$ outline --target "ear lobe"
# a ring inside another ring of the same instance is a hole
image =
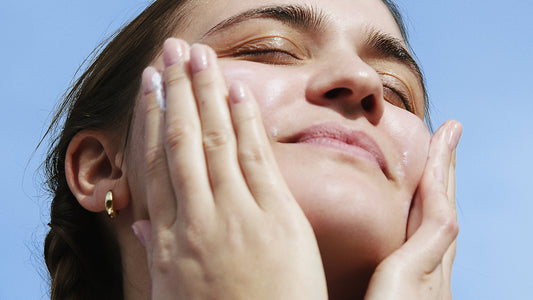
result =
[[[70,189],[82,207],[93,212],[100,212],[105,210],[105,196],[107,192],[111,190],[114,195],[114,207],[118,210],[127,206],[130,199],[129,190],[121,158],[122,153],[119,144],[110,136],[102,132],[90,131],[85,130],[76,134],[69,144],[66,154],[65,161],[65,169],[67,181]]]

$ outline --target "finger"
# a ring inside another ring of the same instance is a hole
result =
[[[249,193],[240,170],[237,159],[236,141],[227,101],[228,93],[222,74],[218,68],[216,55],[212,49],[204,45],[196,44],[191,47],[191,68],[194,93],[196,97],[201,121],[203,145],[205,154],[211,187],[215,197],[216,204],[222,204],[219,200],[223,200],[223,205],[229,205],[233,202],[241,206],[242,193]]]
[[[452,160],[449,173],[448,190],[448,198],[450,201],[450,205],[453,210],[454,215],[457,216],[456,204],[455,199],[456,199],[455,192],[456,189],[455,186],[456,181],[455,177],[456,155],[456,150],[454,150],[452,156]],[[453,262],[455,258],[457,240],[455,240],[450,246],[446,252],[443,259],[443,268],[444,274],[448,280],[451,280],[451,277]]]
[[[235,82],[230,88],[230,92],[229,99],[233,123],[237,137],[239,162],[249,188],[259,206],[265,209],[270,208],[279,208],[279,204],[291,203],[286,201],[290,194],[280,173],[275,158],[271,149],[271,145],[265,130],[258,105],[249,89],[239,82]],[[283,201],[275,201],[280,198]],[[279,196],[284,193],[286,196]]]
[[[164,224],[166,225],[170,224],[174,221],[176,214],[176,205],[173,200],[174,194],[169,178],[169,173],[167,161],[162,139],[163,132],[162,87],[160,74],[152,67],[147,67],[143,73],[142,78],[142,87],[143,91],[142,100],[142,106],[145,113],[145,158],[147,205],[150,218],[156,225]]]
[[[447,193],[450,204],[450,205],[457,216],[456,201],[456,178],[455,174],[456,164],[456,150],[454,149],[452,153],[451,161],[449,170],[448,179]]]
[[[194,95],[192,89],[190,75],[188,71],[189,57],[189,47],[185,41],[177,39],[168,39],[163,46],[163,53],[165,64],[164,81],[166,89],[167,102],[165,139],[166,151],[170,166],[170,176],[176,193],[178,214],[183,217],[188,216],[193,217],[208,213],[212,201],[201,138],[201,128]]]
[[[405,253],[410,253],[409,257],[413,260],[414,265],[421,266],[424,272],[431,272],[441,263],[444,255],[456,237],[458,230],[454,201],[448,194],[448,188],[455,177],[449,178],[452,160],[452,154],[458,142],[462,129],[459,123],[451,121],[441,127],[432,138],[429,155],[422,179],[415,198],[417,208],[423,217],[420,226],[408,240],[402,248]]]
[[[419,193],[422,210],[422,222],[436,220],[450,211],[455,219],[456,218],[455,199],[455,179],[453,163],[453,158],[462,130],[461,124],[455,121],[447,121],[433,137],[430,145],[429,156],[419,188]]]
[[[428,197],[421,197],[421,194],[430,195],[440,193],[447,193],[450,197],[448,185],[450,178],[449,173],[452,166],[452,155],[456,146],[461,133],[461,129],[460,124],[454,121],[449,121],[441,126],[433,136],[431,142],[428,157],[422,178],[414,197],[409,217],[407,232],[407,237],[410,238],[420,226],[424,216],[427,217],[431,215],[438,214],[439,205],[431,205],[435,202],[422,201]],[[453,205],[455,211],[455,195],[453,192],[453,198],[448,197]],[[436,211],[431,212],[432,209]]]
[[[133,223],[131,227],[135,235],[143,247],[146,251],[148,255],[148,265],[151,266],[151,259],[150,255],[152,248],[152,226],[150,220],[138,220]]]
[[[431,141],[428,159],[425,170],[430,171],[431,175],[425,173],[422,179],[422,187],[437,188],[441,191],[447,192],[450,165],[452,165],[452,157],[460,138],[462,132],[462,128],[461,124],[455,121],[449,121],[442,125],[432,138]],[[428,183],[424,186],[424,180]]]
[[[456,252],[457,243],[457,239],[455,239],[449,247],[445,254],[444,255],[442,263],[443,267],[444,277],[451,281],[453,263],[455,258]]]
[[[415,232],[419,229],[422,222],[423,215],[422,208],[421,197],[419,197],[419,190],[417,189],[413,198],[409,213],[407,228],[406,235],[407,239],[411,238]]]
[[[133,223],[131,227],[135,235],[145,250],[147,258],[147,264],[150,270],[152,270],[152,264],[153,266],[152,257],[153,246],[152,243],[152,226],[150,220],[138,220]]]

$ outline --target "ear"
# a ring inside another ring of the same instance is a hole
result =
[[[65,163],[65,169],[67,181],[70,189],[82,207],[93,212],[100,212],[105,210],[105,196],[108,191],[113,191],[114,208],[119,210],[127,206],[130,201],[130,196],[125,169],[125,165],[123,165],[123,154],[122,143],[117,143],[117,139],[113,136],[104,132],[84,130],[76,134],[69,144],[66,154]]]

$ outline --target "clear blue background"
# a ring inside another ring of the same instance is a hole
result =
[[[496,0],[400,0],[400,4],[405,14],[410,31],[412,44],[426,74],[433,107],[432,115],[435,126],[452,117],[464,123],[464,135],[459,147],[457,173],[457,197],[461,229],[454,271],[453,288],[455,299],[533,299],[533,198],[531,192],[533,185],[533,117],[533,89],[533,0]],[[125,22],[140,12],[149,2],[138,0],[100,0],[82,1],[60,0],[36,1],[2,0],[0,7],[0,80],[2,112],[0,119],[0,189],[1,193],[0,218],[0,299],[47,299],[46,273],[41,252],[48,212],[48,201],[43,195],[36,170],[43,157],[42,148],[33,154],[53,107],[71,80],[77,68],[96,45]]]

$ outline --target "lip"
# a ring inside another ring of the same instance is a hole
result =
[[[331,148],[348,154],[349,155],[365,159],[374,164],[381,169],[386,176],[389,176],[387,162],[383,153],[377,143],[368,135],[363,131],[351,129],[337,123],[321,123],[304,129],[288,139],[288,143],[295,143],[308,144]]]

